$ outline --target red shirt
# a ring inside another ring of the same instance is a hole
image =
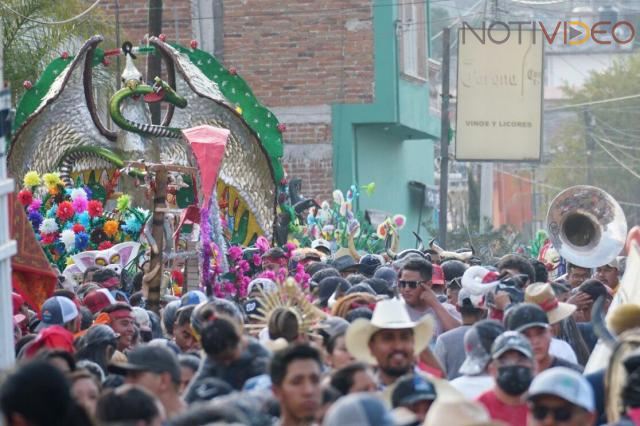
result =
[[[527,416],[528,408],[526,403],[523,403],[515,405],[509,405],[499,400],[494,390],[489,390],[478,397],[477,401],[483,404],[488,411],[492,419],[502,421],[512,426],[525,426],[527,423]]]

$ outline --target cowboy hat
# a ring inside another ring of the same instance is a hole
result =
[[[506,424],[499,421],[495,421],[491,419],[489,414],[484,406],[477,402],[464,400],[441,400],[437,399],[431,406],[424,422],[424,426],[438,426],[442,425],[455,426],[506,426]]]
[[[525,291],[524,301],[527,303],[532,303],[541,307],[547,315],[550,324],[555,324],[570,316],[576,311],[577,307],[571,304],[559,302],[555,294],[551,285],[547,283],[535,283],[528,286]]]
[[[404,305],[398,298],[388,300],[384,300],[377,303],[371,320],[361,318],[356,320],[348,327],[345,338],[345,342],[347,349],[352,356],[358,360],[373,365],[378,363],[369,350],[369,342],[372,336],[378,331],[384,329],[413,329],[414,333],[414,353],[417,355],[428,346],[434,331],[434,322],[432,317],[428,315],[416,322],[412,322]]]

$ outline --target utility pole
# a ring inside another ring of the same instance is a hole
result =
[[[162,30],[162,22],[163,0],[149,0],[148,23],[148,37],[161,35]],[[162,66],[161,57],[158,52],[155,52],[147,56],[147,80],[153,80],[156,76],[160,76]],[[153,103],[149,104],[151,115],[152,123],[156,124],[160,124],[161,118],[161,107],[160,103]]]
[[[444,27],[442,35],[443,50],[442,65],[441,121],[440,154],[441,158],[440,165],[440,201],[439,205],[440,209],[439,214],[439,243],[442,248],[446,248],[448,200],[448,172],[449,150],[449,104],[450,90],[449,86],[450,72],[450,27]]]
[[[587,185],[593,185],[593,177],[592,173],[593,165],[593,153],[595,149],[595,141],[593,137],[593,132],[595,124],[595,118],[589,108],[584,108],[583,114],[585,129],[584,128],[585,135],[586,157],[586,177]]]

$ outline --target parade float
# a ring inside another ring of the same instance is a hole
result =
[[[187,47],[166,41],[164,36],[150,38],[146,45],[134,46],[128,42],[118,49],[102,50],[102,36],[91,37],[75,55],[64,52],[49,64],[36,82],[24,81],[25,92],[16,109],[15,120],[8,153],[8,170],[18,184],[14,220],[14,234],[31,243],[14,259],[14,265],[34,254],[33,245],[39,245],[52,269],[43,268],[42,260],[26,262],[41,267],[23,268],[23,274],[45,274],[47,283],[29,287],[26,282],[36,280],[14,273],[14,287],[37,307],[57,286],[76,286],[85,270],[94,264],[131,272],[142,270],[151,308],[158,305],[161,291],[201,288],[211,296],[245,295],[249,269],[259,266],[261,256],[271,246],[282,246],[309,247],[316,238],[329,240],[333,252],[343,246],[356,260],[361,252],[383,252],[389,235],[397,242],[397,230],[404,225],[404,217],[396,215],[373,227],[353,206],[362,191],[370,194],[376,185],[353,186],[345,193],[335,190],[333,200],[319,204],[300,195],[300,181],[289,184],[282,163],[284,125],[260,103],[235,69],[226,69],[213,56],[197,48],[195,40]],[[135,65],[148,55],[159,55],[164,62],[165,77],[146,76],[153,81],[147,83]],[[159,124],[152,123],[149,106],[160,102],[163,114]],[[235,246],[255,254],[249,260],[238,256]],[[121,74],[111,63],[115,57],[125,61]],[[171,274],[174,265],[179,273]]]
[[[117,233],[140,242],[162,261],[192,247],[202,254],[203,250],[189,243],[203,239],[190,235],[204,228],[211,233],[205,239],[224,253],[227,243],[250,245],[260,236],[273,239],[279,188],[286,177],[281,163],[283,127],[272,113],[261,105],[245,82],[234,69],[225,69],[214,57],[198,48],[194,40],[189,47],[165,42],[164,37],[151,37],[146,45],[136,46],[126,42],[122,48],[107,50],[99,48],[103,37],[95,36],[86,42],[75,55],[64,52],[49,64],[36,82],[25,81],[25,93],[17,107],[8,156],[9,173],[21,184],[21,204],[49,261],[61,272],[74,262],[67,260],[82,249],[82,240],[71,249],[71,231],[76,239],[84,212],[72,209],[81,190],[87,203],[101,203],[104,217],[90,217],[90,226],[118,225]],[[154,76],[152,83],[146,84],[135,63],[149,54],[160,55],[164,61],[165,79]],[[149,103],[162,103],[163,113],[161,124],[151,124]],[[123,58],[125,65],[120,77],[111,62],[116,57]],[[124,215],[119,209],[125,201],[122,197],[129,197],[130,211]],[[136,234],[126,231],[134,219],[141,222]],[[35,176],[60,179],[45,183],[43,191]],[[72,208],[61,224],[60,204]],[[212,131],[219,144],[200,140]],[[29,194],[41,208],[25,203]],[[101,249],[90,241],[86,250]],[[143,210],[149,210],[150,220],[143,218]],[[121,80],[121,87],[112,87],[115,80]],[[108,220],[113,214],[120,215],[119,220]],[[152,268],[153,275],[160,275],[158,268]],[[219,266],[228,267],[223,258]],[[211,257],[211,248],[203,251]]]

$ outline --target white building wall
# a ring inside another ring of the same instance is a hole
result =
[[[8,206],[9,200],[8,194],[14,190],[14,181],[6,177],[6,144],[4,136],[0,134],[0,371],[12,366],[14,362],[13,315],[11,293],[11,258],[16,252],[16,243],[10,239]],[[2,49],[0,49],[0,83],[3,82],[3,64]],[[9,100],[4,102],[0,93],[0,109],[4,109]],[[2,46],[2,24],[0,20],[0,46]],[[3,89],[0,84],[0,92]]]

